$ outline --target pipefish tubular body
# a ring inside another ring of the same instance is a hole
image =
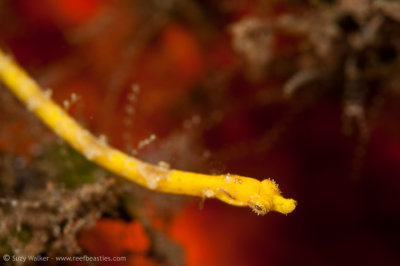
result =
[[[248,177],[232,175],[210,175],[170,169],[161,165],[154,165],[147,163],[120,151],[112,147],[100,139],[94,136],[77,122],[61,107],[51,99],[50,95],[43,90],[23,69],[0,49],[0,79],[27,107],[31,111],[60,137],[89,160],[105,168],[114,173],[149,189],[165,193],[180,194],[208,198],[215,198],[233,206],[247,206],[260,215],[265,215],[269,210],[287,214],[293,211],[296,206],[296,200],[283,198],[279,189],[273,180],[266,179],[262,181]]]

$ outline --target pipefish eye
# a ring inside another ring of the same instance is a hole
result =
[[[252,206],[252,210],[259,215],[264,215],[267,211],[267,209],[260,205],[255,204]]]
[[[261,211],[264,209],[262,207],[258,205],[254,205],[254,209],[257,211]]]

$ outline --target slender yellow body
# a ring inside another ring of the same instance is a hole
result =
[[[264,214],[271,210],[286,214],[292,212],[296,206],[296,200],[282,198],[279,190],[274,182],[270,180],[259,181],[255,179],[233,175],[223,175],[215,176],[170,169],[164,165],[153,165],[142,161],[111,147],[93,135],[76,122],[73,118],[51,99],[50,94],[42,90],[38,84],[19,66],[13,60],[0,50],[0,79],[17,97],[49,127],[58,135],[89,160],[94,162],[114,173],[150,189],[166,193],[181,194],[210,198],[217,198],[229,204],[239,206],[247,206],[253,209],[257,214]]]

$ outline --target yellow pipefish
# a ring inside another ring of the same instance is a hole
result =
[[[292,199],[286,199],[282,197],[280,191],[274,182],[268,179],[261,181],[252,178],[233,175],[208,175],[171,169],[162,164],[158,165],[153,165],[130,156],[110,146],[100,139],[98,139],[76,122],[73,118],[51,99],[50,94],[43,90],[23,69],[0,49],[0,80],[33,112],[49,127],[59,136],[89,160],[94,162],[116,174],[128,179],[149,189],[166,193],[191,195],[206,198],[216,198],[231,205],[240,206],[247,206],[251,208],[258,214],[262,215],[270,211],[275,211],[285,214],[292,212],[296,206],[296,201]]]

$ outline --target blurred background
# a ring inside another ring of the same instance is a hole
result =
[[[149,162],[166,162],[173,168],[212,174],[232,173],[261,179],[272,178],[279,184],[284,196],[298,200],[297,210],[287,216],[276,213],[258,216],[248,209],[229,206],[218,201],[154,193],[116,177],[88,162],[59,139],[17,101],[4,85],[0,88],[0,254],[47,255],[125,256],[128,260],[120,265],[400,265],[400,77],[400,4],[395,1],[343,0],[310,1],[290,0],[84,0],[0,0],[0,47],[12,55],[44,88],[51,89],[53,98],[93,134],[104,137],[111,145]],[[94,265],[78,262],[65,265]],[[103,262],[98,265],[116,265]]]

